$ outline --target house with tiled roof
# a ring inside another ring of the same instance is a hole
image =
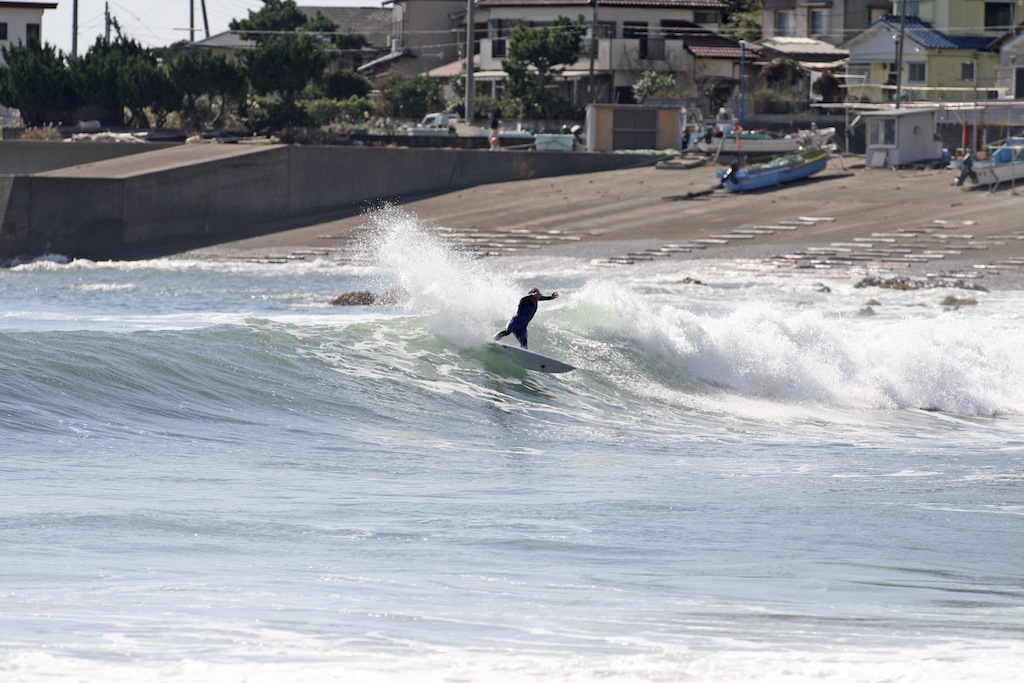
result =
[[[320,14],[335,24],[340,32],[351,32],[363,35],[369,44],[367,48],[362,49],[359,54],[346,54],[335,60],[331,69],[352,68],[388,52],[390,45],[391,19],[391,10],[374,7],[344,7],[298,6],[299,10],[312,20]],[[233,58],[238,50],[252,48],[256,43],[233,31],[225,31],[193,43],[197,47]]]
[[[536,0],[478,0],[477,7],[486,27],[479,41],[480,80],[496,82],[504,78],[501,61],[506,57],[507,41],[518,22],[534,28],[549,26],[559,17],[582,18],[587,29],[578,59],[563,70],[558,79],[563,95],[580,102],[632,102],[632,87],[647,70],[673,76],[679,90],[699,90],[722,83],[731,84],[738,80],[740,45],[718,34],[728,4],[723,0]]]
[[[963,28],[955,32],[940,30],[918,16],[905,16],[886,15],[840,46],[850,52],[847,71],[851,79],[850,96],[861,101],[880,102],[894,100],[897,80],[902,88],[901,100],[964,101],[995,98],[1000,94],[994,89],[996,70],[999,63],[998,54],[993,48],[996,38],[977,26],[969,33]],[[902,24],[904,37],[901,55],[899,36]],[[897,64],[901,70],[901,78],[897,78]]]
[[[465,42],[466,0],[385,0],[384,4],[390,6],[389,50],[378,58],[361,66],[358,71],[366,76],[371,77],[387,73],[405,76],[413,76],[425,73],[434,68],[453,62],[462,56]],[[460,36],[459,25],[463,27]],[[477,26],[482,28],[478,20]]]

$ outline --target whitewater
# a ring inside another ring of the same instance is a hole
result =
[[[236,259],[182,258],[103,263],[48,257],[0,270],[0,549],[0,679],[13,681],[210,682],[401,681],[991,681],[1017,678],[1024,656],[1024,290],[886,289],[857,287],[863,272],[788,274],[756,259],[671,258],[626,266],[599,265],[569,249],[478,259],[446,240],[443,231],[399,207],[382,207],[366,217],[370,228],[348,261],[325,258],[263,263]],[[531,349],[566,360],[579,369],[559,376],[527,372],[485,345],[532,285],[561,295],[543,303],[530,328]],[[354,291],[388,294],[381,305],[330,306],[335,295]]]

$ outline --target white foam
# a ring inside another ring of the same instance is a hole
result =
[[[943,641],[883,647],[858,644],[850,640],[823,643],[819,649],[806,649],[787,642],[748,642],[703,636],[692,640],[692,645],[659,643],[625,636],[606,646],[616,654],[587,651],[545,652],[512,648],[496,650],[400,643],[410,653],[403,656],[392,647],[378,653],[354,650],[342,643],[308,643],[312,648],[263,636],[260,650],[243,646],[242,651],[206,658],[184,653],[177,659],[149,659],[128,642],[121,647],[136,654],[127,662],[53,655],[42,651],[9,651],[0,658],[0,672],[21,683],[60,681],[103,681],[112,683],[286,683],[360,681],[366,683],[401,681],[492,683],[647,681],[697,681],[705,683],[825,681],[829,682],[898,681],[902,683],[960,683],[964,681],[1015,681],[1024,663],[1024,646],[1015,641]]]

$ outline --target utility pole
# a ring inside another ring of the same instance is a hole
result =
[[[897,41],[896,68],[896,94],[895,108],[899,110],[901,98],[902,82],[904,42],[906,11],[906,4],[907,0],[901,0],[900,26]]]
[[[588,92],[591,105],[596,102],[595,75],[595,59],[598,46],[597,40],[598,40],[597,30],[598,26],[598,0],[592,0],[593,4],[593,12],[591,26],[590,63],[589,67]]]
[[[208,39],[210,36],[209,24],[208,19],[206,5],[206,0],[201,0],[201,4],[205,36]]]
[[[467,0],[466,26],[467,30],[466,47],[466,69],[464,115],[466,123],[472,125],[474,118],[474,97],[475,93],[474,76],[474,35],[475,31],[474,4],[475,0]]]
[[[72,8],[72,42],[71,53],[72,57],[77,57],[78,22],[78,0],[74,0]]]
[[[111,23],[111,17],[109,7],[109,1],[105,5],[104,15],[105,19],[105,40],[109,45],[110,39]]]
[[[189,0],[190,17],[189,28],[189,38],[190,42],[195,42],[195,0]]]

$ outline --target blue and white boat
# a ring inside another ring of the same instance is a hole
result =
[[[975,185],[994,186],[1004,182],[1009,182],[1024,178],[1024,137],[1012,136],[1007,138],[984,159],[965,162],[962,158],[958,163],[961,173],[955,184],[961,187],[968,178]]]
[[[732,192],[751,191],[773,187],[806,178],[825,169],[829,156],[828,151],[820,147],[812,147],[794,153],[777,156],[765,163],[742,168],[735,161],[729,168],[717,174],[721,186]]]

